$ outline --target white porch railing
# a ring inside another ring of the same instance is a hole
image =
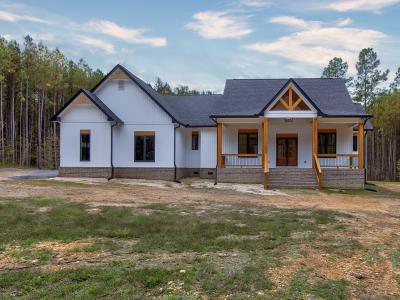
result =
[[[358,155],[356,154],[318,154],[318,157],[321,168],[349,168],[354,169],[358,168]]]
[[[261,167],[262,165],[262,154],[222,154],[223,166],[226,167]]]

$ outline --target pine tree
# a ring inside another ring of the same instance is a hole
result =
[[[345,80],[347,86],[351,85],[352,78],[347,76],[348,69],[348,65],[347,62],[343,61],[342,58],[336,57],[335,57],[329,61],[328,66],[324,68],[321,78],[340,78]]]
[[[354,100],[363,104],[365,108],[378,93],[379,91],[377,88],[379,84],[387,80],[387,76],[390,70],[380,71],[378,68],[380,64],[380,60],[378,59],[377,54],[372,48],[366,48],[361,50],[357,64],[356,62],[357,76],[355,82],[355,95]]]

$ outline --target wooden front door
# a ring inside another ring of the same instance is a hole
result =
[[[298,141],[297,137],[277,137],[277,166],[297,166],[297,155]]]

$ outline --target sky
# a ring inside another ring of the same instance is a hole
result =
[[[400,66],[400,0],[248,0],[216,0],[212,1],[184,0],[147,0],[81,1],[24,0],[0,1],[0,35],[6,38],[21,41],[26,34],[30,34],[36,41],[41,41],[51,48],[58,48],[70,59],[83,58],[91,67],[100,69],[106,73],[119,62],[145,81],[153,83],[157,76],[174,86],[182,84],[195,89],[222,92],[226,78],[267,78],[320,77],[324,66],[335,56],[341,57],[348,62],[350,75],[355,75],[355,65],[361,48],[371,47],[378,52],[382,69],[390,69],[389,79],[393,78],[396,71]]]

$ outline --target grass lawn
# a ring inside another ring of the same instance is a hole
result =
[[[146,298],[169,299],[339,299],[355,298],[395,299],[400,297],[400,190],[398,185],[374,183],[365,190],[347,190],[329,189],[321,191],[284,191],[284,196],[264,196],[207,189],[156,187],[110,183],[88,183],[46,180],[16,180],[0,182],[0,258],[0,299],[52,299],[56,298],[81,299],[105,298],[110,299],[142,299]]]
[[[316,276],[312,269],[299,266],[285,290],[280,290],[271,280],[269,271],[282,265],[282,257],[303,255],[301,247],[321,240],[326,251],[340,255],[348,251],[345,246],[350,243],[355,249],[359,246],[350,239],[342,241],[326,238],[326,234],[333,230],[338,230],[338,220],[351,218],[346,214],[320,210],[279,209],[245,205],[229,205],[204,212],[201,208],[189,205],[171,206],[164,204],[150,204],[135,209],[124,207],[102,207],[93,212],[90,206],[53,198],[49,199],[3,199],[0,203],[0,254],[9,257],[27,268],[19,270],[4,271],[0,275],[0,290],[2,297],[53,298],[131,297],[136,298],[164,296],[169,299],[227,296],[231,298],[265,297],[293,299],[313,295],[329,299],[346,298],[349,283],[345,280],[332,280]],[[61,254],[46,248],[40,247],[43,243],[55,241],[63,245],[83,240],[90,240],[85,245],[67,249],[68,254],[80,253],[82,262],[67,265],[59,264],[54,260]],[[97,254],[102,254],[96,263],[85,263],[85,255],[90,258]],[[174,258],[165,260],[170,255]]]

